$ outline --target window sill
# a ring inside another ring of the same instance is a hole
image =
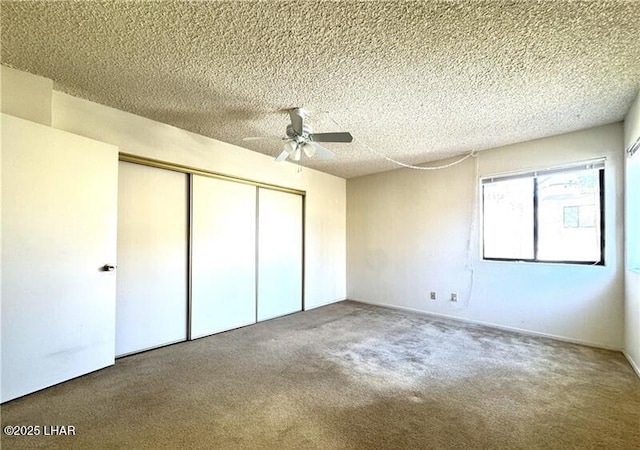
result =
[[[486,259],[481,258],[479,262],[484,263],[512,264],[521,265],[535,266],[539,266],[566,267],[581,267],[586,268],[590,267],[601,268],[607,268],[607,264],[580,263],[570,262],[535,261],[512,260]],[[631,270],[640,273],[640,269],[629,269]]]

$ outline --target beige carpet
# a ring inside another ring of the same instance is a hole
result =
[[[75,425],[76,436],[2,437],[2,448],[317,448],[328,449],[395,448],[625,448],[640,449],[640,381],[620,353],[596,349],[351,302],[344,302],[187,343],[179,344],[118,360],[114,366],[3,405],[1,425]]]

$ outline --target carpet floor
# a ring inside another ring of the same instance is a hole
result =
[[[119,359],[113,366],[2,405],[2,426],[11,425],[74,425],[75,436],[2,436],[2,448],[110,448],[268,448],[291,449],[499,448],[518,449],[577,448],[640,449],[640,380],[620,353],[603,350],[353,302],[342,302],[260,324]]]

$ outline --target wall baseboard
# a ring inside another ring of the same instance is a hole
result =
[[[336,303],[347,300],[346,296],[341,298],[339,298],[310,306],[305,305],[304,311],[308,311],[314,309],[331,304]]]
[[[520,333],[521,334],[547,338],[570,343],[596,348],[622,352],[621,348],[576,339],[563,336],[512,327],[486,322],[438,313],[390,304],[357,299],[348,299],[352,301],[367,304],[417,313],[467,323],[484,326],[495,329]]]
[[[632,357],[626,351],[622,351],[623,354],[635,372],[638,377],[640,378],[640,365],[634,361]]]

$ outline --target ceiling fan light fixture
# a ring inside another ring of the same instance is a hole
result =
[[[312,158],[316,153],[316,149],[312,144],[307,142],[302,147],[302,149],[308,158]]]
[[[301,155],[301,147],[302,146],[298,145],[293,152],[292,156],[292,160],[296,161],[300,161]]]
[[[295,151],[296,147],[296,142],[292,141],[285,143],[282,149],[282,151],[286,151],[288,154],[292,154]]]

